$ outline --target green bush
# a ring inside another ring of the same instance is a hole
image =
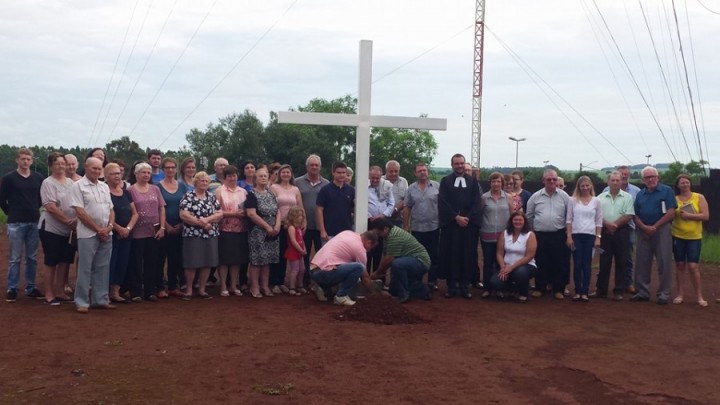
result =
[[[5,214],[1,209],[0,212],[0,225],[5,225],[7,221],[7,216]]]
[[[720,235],[716,234],[705,234],[703,238],[702,244],[701,257],[701,261],[704,262],[720,263]]]

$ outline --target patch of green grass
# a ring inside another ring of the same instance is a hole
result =
[[[3,211],[1,209],[0,212],[0,225],[5,225],[7,222],[7,217]]]
[[[720,263],[720,235],[716,234],[705,234],[702,241],[701,260],[703,262],[707,262]]]

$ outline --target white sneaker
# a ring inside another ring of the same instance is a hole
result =
[[[341,296],[343,297],[335,296],[334,299],[334,304],[337,305],[346,306],[350,306],[355,305],[356,302],[351,299],[347,296]]]
[[[327,298],[322,288],[318,286],[315,286],[313,291],[314,291],[315,294],[318,301],[323,302],[327,302],[328,299]]]

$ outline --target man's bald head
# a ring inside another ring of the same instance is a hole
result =
[[[85,162],[85,172],[86,172],[85,176],[92,181],[95,182],[102,176],[102,162],[100,159],[93,157],[88,157]]]

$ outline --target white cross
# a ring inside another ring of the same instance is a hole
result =
[[[446,119],[411,117],[371,115],[372,54],[372,40],[360,40],[359,63],[358,114],[315,113],[311,112],[278,112],[278,123],[284,123],[314,125],[343,126],[352,126],[357,127],[356,138],[356,158],[355,177],[357,187],[356,191],[355,230],[362,233],[367,229],[370,144],[370,127],[399,128],[433,130],[446,130],[447,126]]]

